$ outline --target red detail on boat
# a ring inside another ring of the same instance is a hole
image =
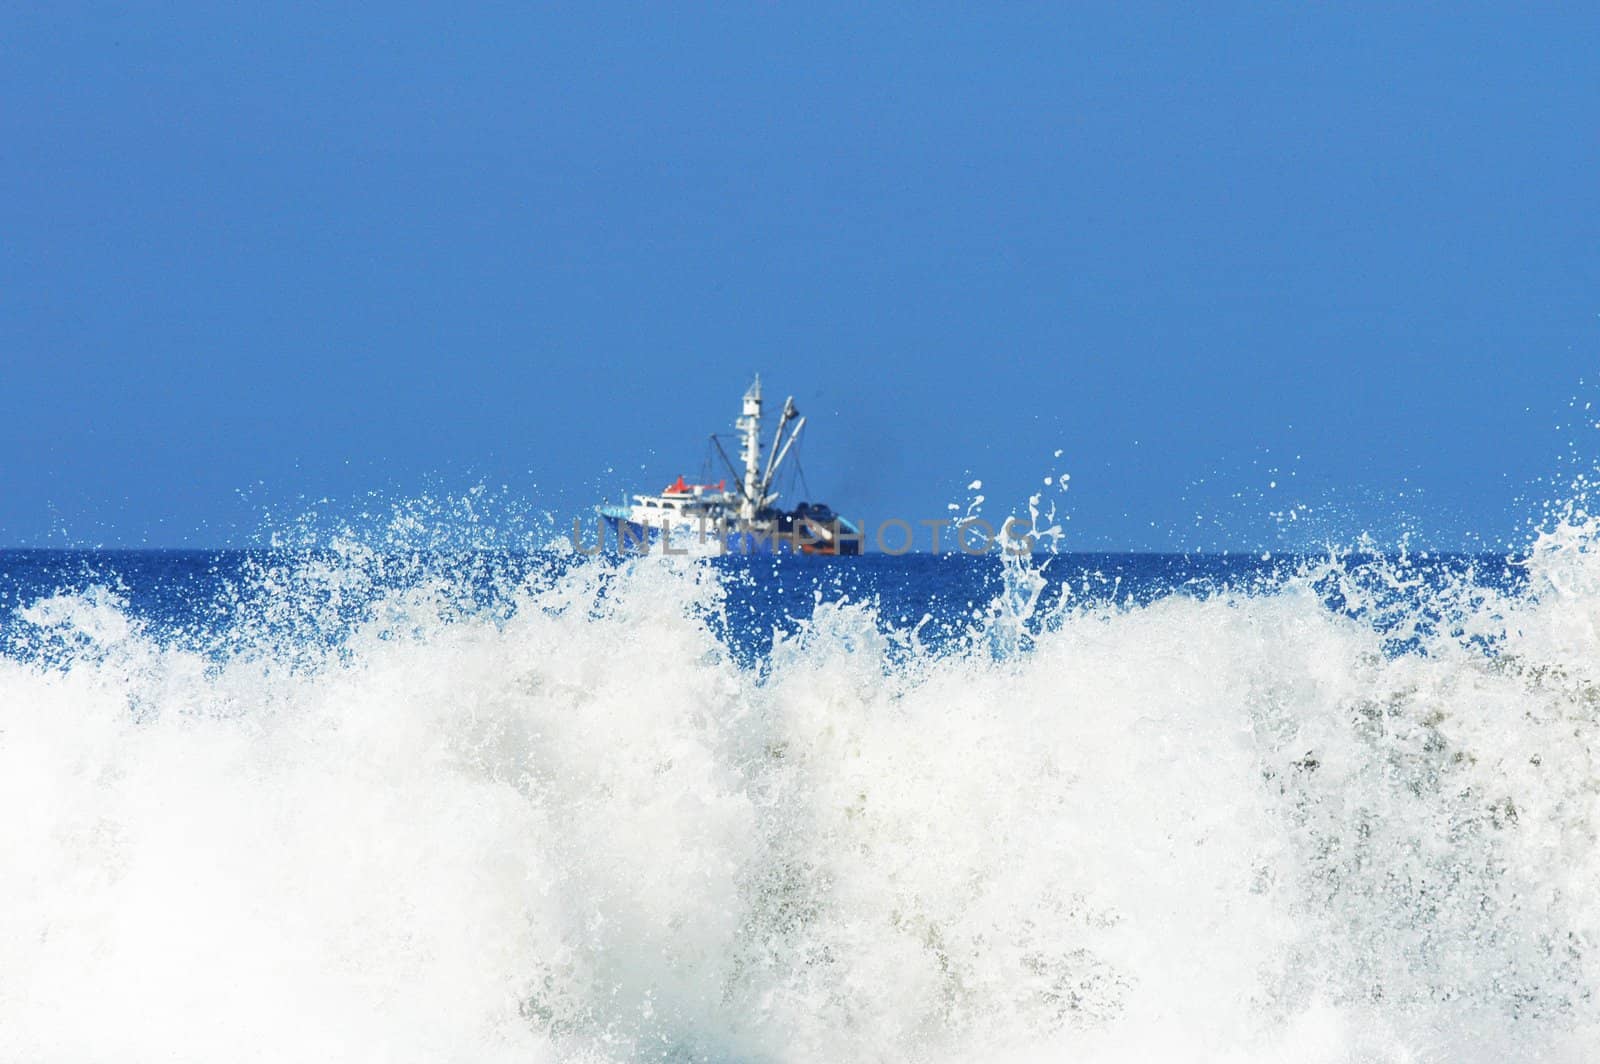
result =
[[[725,489],[726,479],[720,480],[714,485],[710,484],[689,484],[681,473],[674,482],[663,489],[663,494],[688,494],[697,489],[720,492]]]

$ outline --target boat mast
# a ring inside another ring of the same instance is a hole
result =
[[[743,398],[743,415],[736,421],[736,427],[741,434],[741,457],[744,467],[744,490],[740,505],[740,518],[746,522],[753,521],[764,496],[764,486],[761,481],[759,437],[762,401],[759,374]]]
[[[768,455],[767,465],[761,484],[764,506],[777,498],[771,491],[775,476],[789,450],[805,424],[805,419],[800,417],[792,396],[786,399]],[[796,422],[787,440],[783,439],[786,430],[792,421]]]
[[[770,489],[774,477],[792,446],[798,438],[806,422],[805,417],[799,417],[787,439],[780,449],[775,450],[769,461],[768,472],[764,485],[764,489]],[[786,412],[788,417],[794,417],[798,412],[792,410],[792,398]],[[777,499],[775,494],[769,498]]]
[[[784,432],[790,421],[796,414],[792,395],[785,400],[773,439],[768,451],[768,459],[761,483],[763,495],[769,493]]]

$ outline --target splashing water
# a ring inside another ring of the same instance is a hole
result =
[[[1576,510],[1536,542],[1516,582],[1486,579],[1474,565],[1354,554],[1266,565],[1198,583],[1169,580],[1135,594],[1062,556],[1042,567],[1017,562],[963,585],[963,560],[863,560],[878,589],[838,594],[839,567],[795,561],[755,565],[332,551],[246,557],[209,581],[215,601],[182,626],[153,623],[112,580],[26,597],[6,623],[0,705],[0,1058],[79,1060],[1200,1060],[1417,1061],[1586,1060],[1600,1035],[1600,775],[1594,756],[1600,700],[1600,567],[1595,523]],[[931,611],[891,602],[893,585],[912,578],[950,590]],[[791,606],[753,623],[740,608],[781,584]]]

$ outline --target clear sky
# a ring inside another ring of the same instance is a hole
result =
[[[1588,399],[1600,346],[1600,7],[1289,5],[1204,13],[1192,5],[634,5],[192,4],[5,4],[0,23],[0,545],[227,545],[303,508],[488,488],[567,517],[624,488],[651,489],[699,468],[706,432],[727,430],[752,371],[811,415],[804,464],[813,492],[851,515],[937,517],[980,478],[994,514],[1067,470],[1070,545],[1081,549],[1246,547],[1411,527],[1440,546],[1505,541],[1594,446]]]

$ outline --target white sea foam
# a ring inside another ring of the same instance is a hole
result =
[[[707,623],[724,591],[712,566],[659,560],[582,564],[517,591],[512,615],[461,612],[440,585],[377,592],[348,554],[270,579],[286,612],[368,595],[367,621],[325,646],[279,616],[219,660],[155,639],[105,593],[43,599],[24,611],[47,655],[0,660],[0,1056],[17,1061],[1042,1060],[1436,1061],[1587,1060],[1600,1040],[1600,776],[1595,759],[1600,684],[1600,570],[1592,527],[1576,516],[1536,546],[1527,591],[1511,597],[1469,586],[1422,592],[1443,623],[1415,623],[1373,602],[1335,561],[1250,593],[1166,597],[1142,608],[1063,604],[1031,639],[1013,622],[1038,604],[1037,587],[1014,580],[985,638],[934,653],[863,604],[824,603],[756,669],[741,668]],[[1347,581],[1354,608],[1335,614],[1311,587]],[[1422,652],[1390,654],[1397,623]]]

